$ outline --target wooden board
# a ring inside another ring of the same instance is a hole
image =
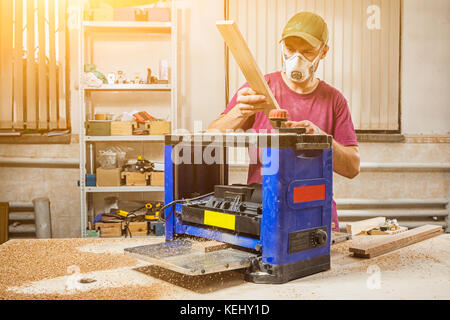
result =
[[[4,243],[4,242],[8,241],[8,235],[9,215],[9,207],[8,203],[0,203],[0,244]]]
[[[380,255],[424,240],[440,234],[444,231],[441,226],[430,225],[426,225],[399,234],[378,238],[359,244],[350,247],[349,251],[354,253],[354,256],[365,258],[372,258]]]
[[[58,127],[61,129],[67,129],[66,90],[66,25],[66,0],[57,0],[58,8],[58,28],[59,46],[58,69],[58,90],[59,94],[58,109]]]
[[[36,76],[37,72],[35,54],[35,18],[34,11],[35,5],[34,0],[27,0],[27,48],[26,77],[26,125],[28,129],[37,129],[37,111],[36,90]]]
[[[12,79],[13,71],[13,0],[2,0],[0,3],[0,79],[0,129],[7,129],[12,128],[13,115],[12,111],[13,97],[13,77]]]
[[[45,0],[37,0],[38,10],[38,24],[37,22],[38,30],[38,59],[39,63],[38,65],[39,101],[39,110],[38,129],[48,129],[48,124],[47,120],[48,116],[48,93],[47,95],[48,85],[47,77],[48,67],[46,61],[46,55],[45,50],[46,46],[45,17]]]
[[[49,104],[49,128],[50,130],[58,128],[57,101],[57,92],[58,88],[57,81],[57,71],[56,48],[56,30],[55,7],[55,1],[48,1],[48,26],[49,34],[48,38],[49,44]]]
[[[13,75],[14,83],[14,114],[13,118],[14,120],[13,127],[19,129],[24,127],[24,113],[23,102],[24,98],[23,87],[23,74],[24,70],[23,65],[23,1],[15,1],[15,8],[14,37],[14,77]]]
[[[269,118],[269,112],[273,109],[280,109],[280,108],[262,73],[259,68],[250,50],[237,25],[234,21],[219,21],[215,24],[221,34],[234,57],[239,67],[251,88],[259,94],[266,96],[268,102],[268,106],[265,111],[267,118]]]
[[[387,218],[383,217],[376,217],[378,218],[374,218],[355,222],[350,222],[346,224],[346,232],[352,235],[358,234],[364,231],[367,231],[381,226],[385,224]]]

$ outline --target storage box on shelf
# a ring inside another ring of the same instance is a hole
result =
[[[96,176],[97,186],[102,187],[106,187],[121,186],[121,178],[122,168],[106,169],[101,168],[97,168],[96,172]]]
[[[149,121],[144,123],[145,130],[146,129],[147,129],[150,135],[161,135],[170,134],[171,132],[171,122],[169,121],[160,120],[156,120],[154,121]]]
[[[150,185],[153,186],[164,186],[164,172],[162,172],[152,171],[150,177]]]
[[[144,173],[138,172],[122,172],[121,175],[122,178],[125,179],[127,187],[128,186],[147,186],[150,175],[150,172],[142,172]]]
[[[129,136],[133,135],[133,130],[137,127],[137,123],[133,121],[112,121],[111,124],[111,136]]]
[[[122,227],[123,222],[114,222],[104,223],[100,222],[95,224],[95,230],[100,232],[100,237],[121,237],[122,235],[123,228]]]
[[[105,120],[90,120],[86,122],[86,135],[91,136],[110,136],[111,134],[111,121]]]

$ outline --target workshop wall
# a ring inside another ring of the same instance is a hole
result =
[[[450,1],[446,0],[404,0],[403,5],[401,73],[401,109],[403,134],[450,134],[450,114],[449,69],[450,45],[448,40],[450,36],[450,23],[449,19]]]
[[[448,14],[450,3],[446,0],[403,0],[401,95],[402,132],[411,135],[426,135],[434,142],[435,136],[446,135],[439,143],[427,143],[427,139],[419,143],[361,143],[362,162],[430,162],[449,163],[450,147],[448,141],[449,125],[448,59],[449,53],[449,28]],[[195,0],[184,0],[180,3],[179,22],[179,126],[190,130],[194,129],[194,121],[200,121],[204,129],[224,110],[225,100],[224,45],[215,26],[215,21],[223,19],[223,1]],[[29,201],[37,197],[46,196],[50,198],[52,217],[53,237],[77,237],[80,233],[80,211],[79,190],[76,184],[79,177],[78,169],[56,168],[0,167],[0,201]],[[337,176],[335,183],[335,193],[336,197],[380,198],[394,196],[399,198],[424,197],[444,197],[449,194],[449,172],[425,173],[419,177],[402,172],[396,174],[372,175],[368,174],[351,181]],[[0,145],[0,157],[55,158],[79,159],[78,134],[80,130],[78,94],[78,41],[76,29],[71,29],[71,120],[73,132],[72,143],[68,145]],[[232,182],[246,181],[246,169],[238,166],[231,171]],[[404,190],[400,184],[389,183],[404,178],[402,184],[410,187]]]

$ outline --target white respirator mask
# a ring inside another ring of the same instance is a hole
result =
[[[296,53],[287,59],[286,59],[284,51],[284,42],[282,42],[281,45],[283,64],[283,70],[286,74],[289,79],[295,82],[301,83],[305,81],[316,72],[314,66],[318,59],[321,57],[324,46],[321,46],[319,53],[315,59],[311,62],[300,53]]]

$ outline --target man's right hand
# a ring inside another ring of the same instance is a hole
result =
[[[242,89],[238,93],[237,98],[237,102],[236,106],[232,108],[229,112],[231,117],[232,116],[237,118],[246,119],[251,116],[259,112],[263,112],[267,104],[267,98],[263,95],[259,95],[252,89],[247,87]]]
[[[236,105],[227,113],[222,115],[210,124],[208,131],[216,131],[225,132],[228,130],[242,129],[249,117],[259,112],[263,112],[268,103],[265,96],[256,94],[256,92],[250,88],[246,87],[238,91]]]

